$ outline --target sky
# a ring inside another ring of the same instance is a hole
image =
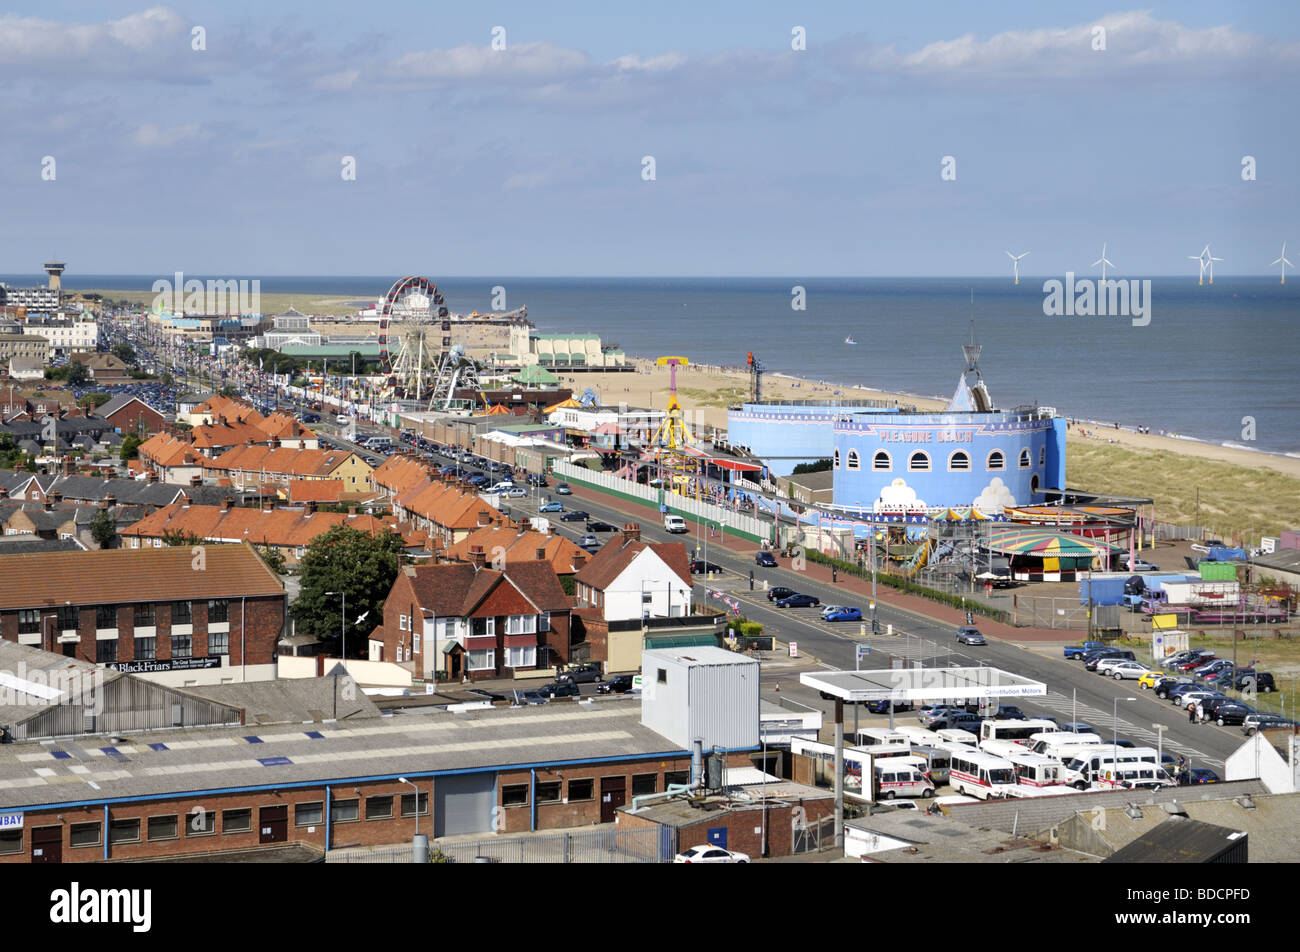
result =
[[[1299,263],[1300,7],[1292,0],[1243,4],[1189,0],[1132,7],[1062,2],[860,4],[747,2],[361,3],[326,0],[300,6],[244,0],[168,4],[11,2],[0,20],[0,273],[34,273],[53,254],[82,274],[545,276],[992,276],[1011,273],[1007,252],[1022,254],[1021,275],[1089,274],[1104,245],[1113,273],[1132,278],[1196,272],[1192,256],[1209,242],[1219,275],[1271,273],[1284,241]]]

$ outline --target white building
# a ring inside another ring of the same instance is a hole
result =
[[[50,319],[29,319],[22,327],[22,334],[38,335],[48,340],[51,357],[66,356],[74,352],[93,352],[97,348],[99,336],[97,323],[91,320]]]
[[[605,621],[624,621],[644,618],[680,617],[692,614],[692,582],[687,551],[684,543],[645,543],[640,541],[640,527],[624,528],[621,538],[613,538],[584,566],[575,574],[576,594],[582,602],[598,610]]]

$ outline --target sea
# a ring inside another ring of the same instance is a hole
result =
[[[506,309],[524,306],[540,332],[590,332],[633,356],[684,355],[694,362],[742,367],[751,351],[768,372],[929,397],[950,397],[966,364],[961,347],[973,340],[982,347],[977,363],[997,406],[1048,405],[1071,418],[1149,428],[1151,432],[1268,453],[1300,456],[1300,276],[1284,286],[1278,278],[1218,276],[1214,284],[1199,285],[1195,275],[1151,278],[1149,324],[1135,327],[1130,317],[1047,316],[1043,278],[921,278],[435,278],[451,310],[460,312],[497,310],[494,287],[504,288]],[[270,276],[260,278],[262,293],[307,293],[370,300],[385,293],[397,276]],[[148,290],[159,276],[67,275],[65,288]],[[0,275],[0,279],[16,287],[44,283],[43,275]]]

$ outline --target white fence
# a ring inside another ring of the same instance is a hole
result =
[[[671,511],[682,515],[690,520],[700,520],[723,524],[728,528],[756,539],[771,539],[773,523],[739,513],[725,507],[663,491],[662,501]],[[661,494],[660,490],[606,473],[592,470],[557,459],[551,467],[557,477],[618,493],[644,502],[657,508],[660,506]]]

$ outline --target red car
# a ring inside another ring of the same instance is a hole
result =
[[[1212,656],[1207,657],[1201,656],[1174,666],[1176,669],[1182,671],[1191,671],[1216,659]]]

